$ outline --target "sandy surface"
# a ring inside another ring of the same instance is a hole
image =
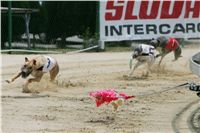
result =
[[[101,133],[118,133],[157,132],[174,132],[172,122],[178,112],[179,112],[188,104],[198,99],[195,93],[183,87],[169,91],[152,95],[148,94],[166,89],[190,81],[200,83],[200,79],[189,71],[189,59],[194,53],[198,52],[200,48],[183,48],[183,57],[172,63],[173,57],[172,53],[166,56],[163,63],[160,71],[157,66],[157,60],[149,77],[144,77],[145,67],[143,66],[136,70],[132,78],[128,79],[125,75],[129,73],[129,62],[130,52],[125,52],[85,53],[70,55],[66,54],[60,55],[51,55],[58,60],[60,67],[60,73],[57,79],[57,83],[49,83],[49,74],[46,74],[40,83],[35,83],[30,86],[32,92],[39,91],[39,97],[35,97],[30,94],[26,94],[22,93],[22,84],[26,81],[20,78],[11,84],[7,84],[4,80],[8,79],[20,69],[21,65],[24,61],[24,56],[31,57],[35,55],[12,55],[2,54],[2,62],[3,60],[2,69],[2,131],[6,133],[11,133],[16,132],[20,133],[27,132],[27,133],[34,132],[69,132],[88,133],[92,132]],[[117,91],[126,93],[130,95],[136,95],[135,99],[129,100],[113,114],[111,105],[104,105],[100,107],[96,107],[94,100],[88,96],[88,92],[105,88],[116,88]]]

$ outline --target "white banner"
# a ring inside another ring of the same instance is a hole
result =
[[[188,0],[182,1],[178,0],[172,1],[154,1],[150,0],[140,1],[139,0],[133,1],[111,0],[106,1],[100,1],[100,41],[111,41],[134,40],[141,40],[155,38],[159,36],[171,36],[179,38],[200,38],[200,0],[192,0],[194,1]]]

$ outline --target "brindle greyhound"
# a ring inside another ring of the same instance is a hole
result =
[[[176,39],[171,37],[167,38],[167,37],[162,36],[155,39],[152,39],[150,42],[150,44],[156,48],[159,52],[159,53],[156,57],[162,56],[161,57],[161,58],[159,62],[159,66],[160,65],[164,57],[169,53],[173,51],[174,53],[174,57],[175,57],[174,61],[178,59],[178,58],[183,56],[181,56],[182,50],[179,43]]]

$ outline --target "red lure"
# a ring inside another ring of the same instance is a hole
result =
[[[126,100],[130,98],[134,98],[136,96],[129,96],[124,93],[119,93],[117,92],[113,89],[108,89],[104,90],[99,90],[94,92],[90,92],[89,95],[95,98],[96,103],[97,107],[98,107],[105,103],[108,104],[113,101],[118,100],[120,98],[122,98]]]

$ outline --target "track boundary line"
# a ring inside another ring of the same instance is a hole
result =
[[[191,113],[190,117],[188,118],[187,123],[188,123],[188,125],[190,128],[192,132],[196,132],[196,133],[199,133],[200,132],[200,127],[197,127],[194,125],[194,119],[196,114],[197,114],[198,111],[200,110],[200,107],[195,110]],[[199,123],[198,126],[200,126]],[[200,114],[199,115],[200,115]],[[200,116],[199,116],[200,117]]]
[[[50,97],[50,95],[41,95],[33,94],[31,95],[27,96],[29,95],[25,96],[11,96],[7,95],[5,96],[1,96],[1,98],[13,98],[18,99],[31,98],[39,98]]]
[[[180,112],[176,114],[171,123],[173,129],[175,133],[181,133],[180,130],[179,126],[178,128],[179,124],[178,126],[181,117],[186,111],[194,105],[198,103],[200,100],[200,99],[198,99],[188,104],[182,109],[181,110]],[[191,129],[190,130],[191,132]]]

